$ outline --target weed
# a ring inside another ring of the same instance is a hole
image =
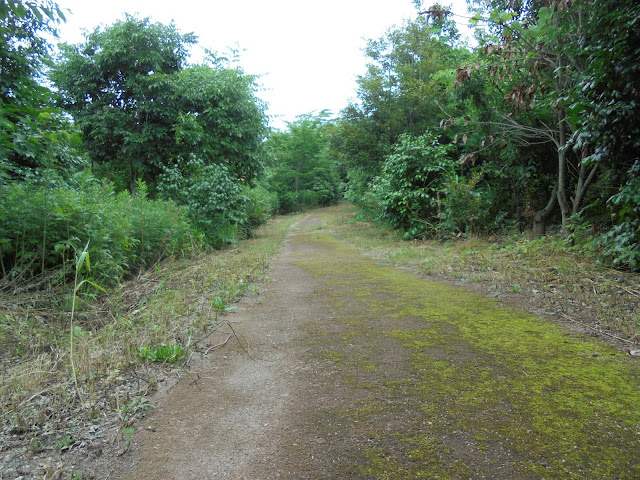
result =
[[[188,350],[177,345],[162,345],[155,348],[147,345],[139,348],[138,355],[142,360],[172,364],[183,358],[187,355]]]
[[[131,399],[121,407],[119,404],[119,400],[116,396],[116,402],[118,407],[117,414],[123,429],[130,426],[133,422],[134,417],[138,412],[152,408],[152,407],[149,403],[147,398],[143,396],[143,397]]]
[[[68,435],[65,436],[65,437],[60,440],[56,441],[55,448],[60,452],[61,452],[69,448],[69,446],[73,444],[73,439]]]
[[[123,449],[123,453],[129,451],[130,449],[132,437],[135,430],[134,427],[124,427],[123,430],[126,442],[124,447]]]
[[[228,304],[223,298],[219,296],[215,296],[211,302],[211,304],[214,309],[218,311],[224,311],[228,308]]]

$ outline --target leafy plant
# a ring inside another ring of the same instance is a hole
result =
[[[249,200],[243,193],[242,186],[230,175],[227,167],[223,165],[207,165],[200,159],[191,156],[189,161],[183,165],[165,169],[159,188],[163,195],[186,207],[196,228],[203,232],[206,242],[212,245],[218,246],[235,243],[239,236],[239,230],[247,221],[245,206]]]
[[[430,233],[438,219],[441,208],[441,195],[443,191],[443,180],[455,172],[455,163],[447,154],[449,148],[440,144],[433,133],[427,132],[419,137],[407,135],[402,136],[391,154],[385,160],[382,174],[373,182],[373,188],[381,213],[381,218],[396,228],[403,230],[406,238],[415,238]]]
[[[73,271],[71,264],[74,249],[80,251],[85,243],[90,240],[88,252],[92,261],[90,278],[104,286],[113,285],[126,275],[133,273],[164,255],[175,253],[190,247],[193,236],[190,222],[182,211],[170,201],[148,200],[146,192],[146,184],[138,182],[138,194],[134,197],[125,192],[116,195],[113,185],[99,181],[89,173],[83,172],[71,176],[66,182],[51,187],[34,181],[13,182],[0,190],[0,263],[4,280],[18,282],[55,269],[58,273],[52,276],[52,281],[64,282]]]
[[[175,363],[186,356],[188,352],[188,350],[176,344],[172,345],[161,345],[157,347],[147,346],[140,347],[138,353],[139,358],[146,361],[159,362],[171,364]]]
[[[474,171],[467,177],[456,175],[451,175],[444,180],[442,190],[440,220],[443,231],[449,233],[456,233],[460,232],[473,234],[482,233],[490,233],[499,228],[506,214],[499,210],[499,205],[496,201],[496,196],[488,185],[483,185],[484,176],[482,171]]]
[[[60,440],[56,441],[55,447],[57,448],[55,449],[61,452],[70,446],[73,442],[73,440],[71,436],[67,435],[65,437]]]
[[[79,387],[74,360],[74,335],[77,331],[74,327],[74,318],[77,294],[84,284],[87,284],[105,293],[107,293],[103,288],[86,278],[79,281],[79,278],[83,271],[90,273],[91,271],[91,265],[89,252],[88,251],[89,243],[88,241],[84,248],[76,258],[76,265],[74,279],[74,284],[72,305],[70,321],[70,337],[69,341],[70,345],[70,361],[72,370],[72,374],[77,394],[83,406],[85,404]]]
[[[604,254],[612,259],[615,265],[626,266],[634,270],[640,270],[640,178],[636,176],[631,178],[621,189],[619,193],[611,197],[609,202],[614,211],[614,225],[604,237],[606,248]],[[635,173],[640,172],[640,160],[634,167]]]
[[[123,432],[125,436],[126,442],[123,448],[123,453],[124,453],[130,450],[131,442],[135,429],[134,427],[123,427]]]

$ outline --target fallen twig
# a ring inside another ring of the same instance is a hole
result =
[[[625,339],[605,331],[585,324],[571,318],[565,314],[561,314],[565,319],[582,326],[599,334],[602,334],[623,342],[629,344],[633,343],[631,340]]]
[[[227,344],[228,342],[234,334],[235,333],[230,333],[226,339],[226,340],[216,345],[210,346],[203,354],[203,355],[207,355],[212,349],[216,348],[221,347]]]

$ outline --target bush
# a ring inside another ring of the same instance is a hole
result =
[[[378,211],[379,207],[377,200],[372,190],[372,182],[375,177],[360,167],[348,169],[347,174],[348,181],[344,196],[345,199],[362,209],[366,213],[374,213]]]
[[[448,147],[439,144],[435,135],[429,131],[419,137],[405,135],[401,136],[392,153],[386,159],[383,166],[383,173],[373,181],[373,191],[380,209],[380,217],[394,227],[403,230],[406,238],[416,238],[432,232],[439,218],[439,201],[443,188],[444,179],[455,173],[456,163],[447,155]]]
[[[245,205],[246,211],[246,218],[243,225],[245,236],[250,236],[254,230],[265,223],[276,211],[278,207],[278,199],[275,193],[269,191],[260,185],[253,188],[245,187],[242,194],[248,199]]]
[[[442,192],[440,217],[441,223],[440,227],[444,233],[490,233],[500,228],[507,213],[500,211],[495,194],[488,185],[480,185],[483,181],[483,174],[480,170],[472,173],[468,178],[456,175],[448,176],[443,184]]]
[[[624,266],[640,272],[640,176],[640,162],[636,162],[630,172],[631,177],[625,185],[621,188],[620,192],[609,199],[609,204],[614,210],[613,218],[614,224],[610,231],[604,236],[604,242],[607,248],[603,254],[613,260],[614,264],[620,266]]]
[[[191,243],[191,228],[188,219],[172,202],[147,200],[145,183],[139,182],[138,187],[139,194],[133,197],[127,191],[116,195],[111,184],[97,181],[90,173],[78,173],[68,183],[47,186],[29,181],[11,183],[0,191],[0,255],[3,277],[16,280],[29,278],[52,269],[58,269],[59,280],[63,281],[75,251],[81,251],[88,241],[93,278],[102,285],[109,285],[147,265],[162,255],[176,253]]]
[[[236,242],[242,232],[242,228],[247,224],[246,205],[250,199],[243,194],[243,190],[235,178],[230,175],[226,166],[214,164],[205,165],[203,161],[196,158],[191,158],[182,169],[178,165],[164,170],[158,189],[166,197],[186,207],[195,227],[202,232],[207,243],[214,246],[219,246]]]

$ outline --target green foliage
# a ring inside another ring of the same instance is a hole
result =
[[[637,268],[638,245],[636,199],[638,172],[631,167],[640,161],[639,33],[640,6],[631,0],[596,2],[589,0],[570,2],[471,0],[469,4],[476,11],[470,23],[481,25],[475,35],[479,45],[473,52],[455,46],[455,32],[444,40],[434,27],[444,26],[448,13],[437,5],[428,8],[420,1],[413,2],[424,11],[423,17],[388,32],[384,37],[369,42],[366,52],[371,61],[359,82],[358,100],[343,111],[332,140],[332,148],[346,168],[349,182],[344,196],[412,237],[428,231],[462,232],[490,232],[511,224],[523,227],[525,221],[534,223],[536,234],[544,233],[544,223],[561,220],[562,233],[576,240],[578,227],[581,237],[614,223],[605,237],[606,253],[616,264]],[[425,194],[420,184],[394,180],[413,177],[410,166],[393,158],[404,134],[418,136],[439,122],[441,143],[455,150],[461,167],[440,181],[438,189]],[[604,217],[607,201],[615,215]],[[595,244],[581,238],[581,245]],[[579,227],[570,219],[581,218]]]
[[[266,147],[270,162],[267,172],[267,184],[278,195],[278,212],[283,213],[295,212],[310,208],[335,204],[341,195],[340,182],[335,163],[331,159],[329,153],[329,134],[333,127],[327,120],[328,113],[322,111],[318,116],[306,115],[300,116],[297,121],[290,123],[286,132],[275,132],[269,137]]]
[[[81,251],[83,246],[90,240],[91,278],[103,285],[110,285],[163,255],[178,252],[190,244],[191,236],[190,223],[172,202],[149,200],[146,196],[146,186],[139,182],[139,195],[133,197],[127,193],[116,194],[110,184],[98,182],[91,174],[77,173],[66,183],[52,188],[32,181],[11,183],[0,190],[0,254],[3,278],[15,280],[24,280],[53,269],[58,272],[53,278],[63,282],[72,272],[70,266],[74,256],[73,250]]]
[[[75,136],[72,127],[53,106],[53,93],[41,84],[42,71],[49,61],[49,46],[44,34],[55,34],[55,24],[65,20],[64,15],[55,3],[49,0],[41,2],[24,2],[12,0],[0,2],[0,178],[19,178],[32,175],[36,167],[68,166],[76,161],[75,155],[68,151]]]
[[[278,201],[277,194],[268,190],[263,185],[259,184],[255,187],[244,187],[243,191],[243,195],[246,199],[245,208],[245,213],[246,217],[243,223],[244,232],[245,236],[251,236],[255,229],[266,223],[271,216],[276,212],[278,205]]]
[[[183,348],[176,344],[177,345],[162,345],[157,347],[147,346],[140,347],[138,353],[139,358],[146,361],[167,363],[171,364],[175,363],[186,356],[189,350]]]
[[[568,112],[573,122],[578,126],[575,136],[576,148],[590,147],[589,160],[610,164],[615,161],[623,169],[629,169],[640,155],[640,111],[638,105],[640,86],[640,30],[637,25],[640,20],[640,3],[630,0],[609,0],[598,2],[597,8],[584,0],[573,7],[580,10],[583,16],[582,35],[565,47],[590,68],[582,70],[580,81],[571,93]]]
[[[186,207],[194,226],[204,234],[206,242],[215,246],[219,246],[236,242],[248,220],[245,207],[249,200],[243,193],[243,189],[230,174],[226,166],[213,164],[207,165],[200,159],[193,157],[181,168],[177,165],[172,168],[166,168],[161,177],[159,188],[162,195]]]
[[[172,123],[166,112],[172,106],[156,100],[159,89],[168,88],[164,75],[178,72],[182,69],[187,57],[187,47],[195,42],[194,35],[181,35],[174,25],[152,24],[149,19],[126,18],[103,30],[97,29],[86,37],[86,43],[78,45],[61,45],[62,56],[50,75],[63,96],[65,108],[72,114],[83,133],[86,148],[94,163],[108,163],[127,178],[132,192],[135,187],[134,182],[140,176],[153,179],[162,163],[166,149],[170,149],[173,143],[171,133]]]
[[[212,57],[213,65],[194,66],[170,76],[169,103],[174,106],[174,111],[169,113],[176,119],[171,129],[175,136],[175,144],[172,155],[176,159],[186,160],[190,155],[194,155],[208,164],[219,163],[224,164],[232,175],[247,183],[256,179],[262,171],[262,155],[263,139],[266,134],[265,104],[255,96],[257,77],[245,74],[240,67],[233,68],[230,62]]]
[[[622,188],[619,193],[610,198],[609,202],[614,211],[614,224],[612,228],[604,237],[606,247],[605,255],[611,258],[615,265],[624,266],[640,272],[640,176],[640,163],[638,161],[630,173],[634,175]]]
[[[332,140],[332,147],[341,155],[340,160],[350,168],[359,168],[359,174],[366,173],[372,175],[365,183],[380,174],[383,161],[392,151],[392,147],[403,134],[420,135],[429,129],[436,130],[442,116],[442,108],[448,109],[452,102],[455,70],[470,55],[465,49],[455,48],[433,36],[432,24],[423,16],[400,27],[391,29],[381,38],[369,41],[365,52],[370,62],[364,75],[358,77],[358,101],[351,104],[343,112]]]
[[[405,135],[401,137],[393,152],[386,160],[383,166],[383,173],[373,182],[373,189],[383,219],[395,227],[404,231],[406,238],[413,238],[432,233],[432,229],[439,217],[441,196],[445,179],[455,172],[456,164],[448,155],[449,147],[440,145],[434,133],[428,132],[419,137]]]
[[[447,233],[467,233],[471,234],[482,233],[490,233],[500,228],[506,212],[499,211],[500,206],[496,200],[496,195],[492,192],[491,187],[484,182],[484,173],[476,170],[466,177],[451,175],[443,181],[440,218],[442,230]]]
[[[376,198],[371,188],[371,184],[373,175],[365,169],[361,167],[352,167],[347,170],[347,177],[348,181],[345,193],[345,199],[362,209],[364,212],[375,214],[377,210],[378,206]]]
[[[84,45],[62,45],[62,57],[51,73],[64,98],[64,104],[83,131],[86,149],[94,162],[108,165],[112,180],[124,183],[134,192],[136,178],[142,178],[153,188],[166,166],[187,162],[192,154],[207,164],[219,163],[226,165],[230,173],[246,182],[253,180],[261,171],[260,152],[265,129],[264,103],[255,97],[256,77],[247,75],[239,68],[231,68],[230,62],[211,57],[208,64],[186,68],[187,48],[197,41],[192,34],[181,35],[173,24],[166,25],[129,16],[109,27],[89,34]]]

